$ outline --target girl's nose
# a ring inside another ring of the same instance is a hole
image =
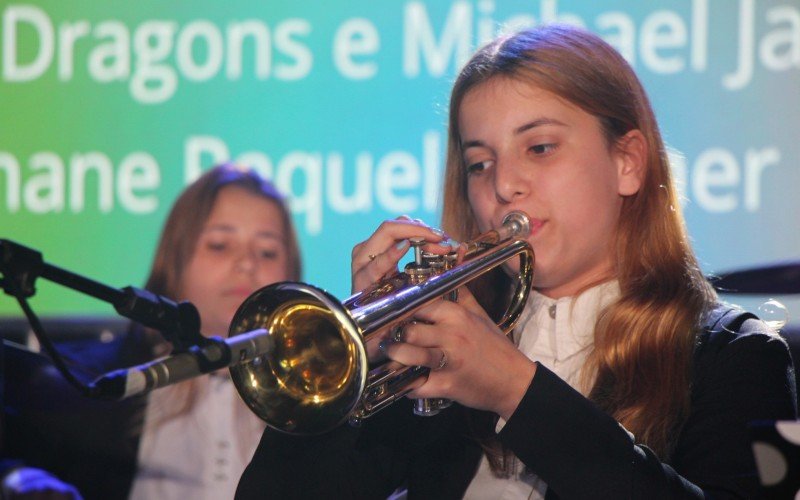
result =
[[[256,257],[254,253],[248,250],[244,250],[237,256],[235,264],[235,269],[241,272],[251,273],[255,269],[256,265]]]
[[[525,196],[529,191],[529,181],[523,174],[518,163],[512,160],[496,163],[495,168],[494,186],[497,199],[501,203],[511,203],[517,199]]]

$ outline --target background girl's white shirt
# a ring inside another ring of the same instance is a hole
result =
[[[145,417],[145,424],[138,455],[139,468],[132,487],[131,500],[171,500],[204,499],[213,500],[233,498],[241,475],[252,457],[265,427],[264,423],[250,411],[240,399],[227,373],[210,375],[196,386],[196,402],[191,411],[167,420],[163,418],[181,402],[176,400],[177,393],[172,390],[175,386],[156,391],[150,394]]]
[[[581,386],[581,371],[593,344],[594,326],[601,311],[619,297],[619,284],[615,281],[610,281],[589,289],[577,297],[566,297],[556,300],[533,292],[523,312],[516,330],[519,334],[518,347],[528,358],[545,366],[585,396],[590,388]],[[520,461],[516,461],[516,469],[509,478],[498,478],[491,472],[488,461],[484,454],[477,473],[466,492],[464,499],[543,499],[547,488],[546,483],[526,469]],[[501,418],[496,427],[498,433],[506,423]]]

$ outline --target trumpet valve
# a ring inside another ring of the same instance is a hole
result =
[[[409,240],[410,244],[413,249],[414,253],[414,262],[417,266],[421,266],[424,264],[422,247],[428,242],[422,238],[411,238]]]

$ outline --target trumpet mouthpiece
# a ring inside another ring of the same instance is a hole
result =
[[[521,211],[511,211],[504,217],[501,231],[505,234],[501,234],[501,240],[505,240],[509,238],[517,237],[526,238],[530,233],[530,224],[528,215]]]

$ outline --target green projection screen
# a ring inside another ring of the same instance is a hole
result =
[[[114,286],[142,285],[166,211],[183,186],[213,164],[229,160],[251,165],[273,180],[289,198],[302,245],[305,280],[344,298],[349,292],[349,253],[354,244],[366,238],[381,220],[405,214],[436,224],[445,143],[448,90],[457,70],[474,49],[500,31],[554,21],[580,24],[604,37],[632,63],[647,87],[672,156],[692,240],[706,272],[800,258],[800,139],[800,2],[793,1],[717,0],[503,1],[215,1],[65,2],[24,0],[0,5],[0,236],[39,249],[48,262]],[[32,305],[41,315],[114,314],[108,306],[42,281]],[[0,300],[1,316],[19,316],[17,304],[8,296]]]

